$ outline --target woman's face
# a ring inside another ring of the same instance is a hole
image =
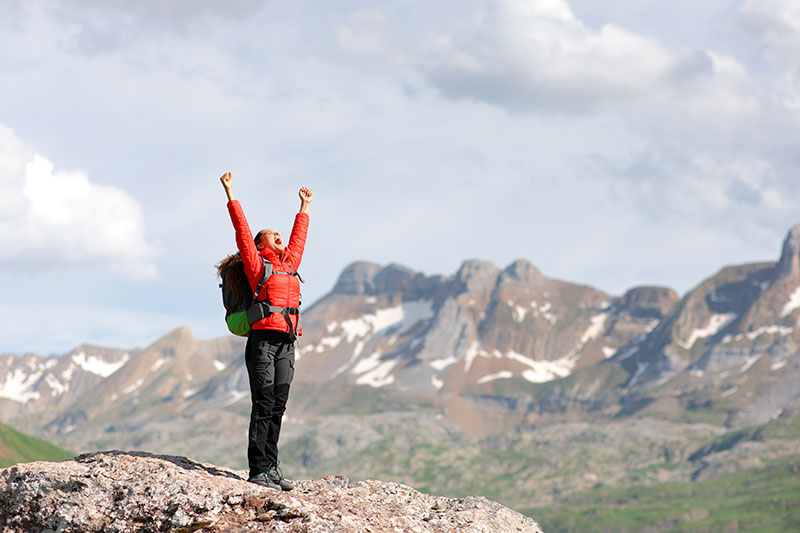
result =
[[[279,233],[273,230],[265,230],[261,232],[261,237],[258,248],[260,250],[266,247],[271,249],[277,254],[283,253],[284,245]]]

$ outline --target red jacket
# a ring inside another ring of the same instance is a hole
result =
[[[254,243],[252,234],[240,204],[237,200],[227,202],[228,208],[235,231],[237,244],[251,288],[254,291],[263,274],[263,263],[259,255],[266,257],[273,264],[273,272],[296,272],[300,265],[305,245],[309,220],[308,214],[300,212],[296,215],[289,240],[281,256],[266,247],[259,252]],[[300,283],[297,277],[293,275],[273,274],[261,290],[258,299],[264,300],[268,291],[270,305],[286,307],[300,307]],[[291,332],[282,313],[274,313],[252,325],[253,329]],[[302,336],[302,329],[298,327],[299,315],[289,315],[297,334]]]

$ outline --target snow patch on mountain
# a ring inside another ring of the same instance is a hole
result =
[[[551,302],[547,302],[540,307],[536,301],[531,301],[528,307],[523,306],[515,303],[511,300],[507,300],[506,304],[512,308],[512,317],[515,322],[519,323],[523,322],[528,313],[535,317],[542,317],[552,324],[554,324],[559,320],[556,316],[549,312],[552,307]],[[474,301],[469,302],[474,304]]]
[[[589,341],[598,337],[602,334],[606,321],[608,317],[608,313],[600,313],[590,319],[590,325],[586,331],[585,331],[580,340],[581,344],[585,344]]]
[[[352,343],[357,337],[363,337],[370,333],[371,329],[370,323],[368,321],[368,317],[375,317],[375,315],[366,315],[365,317],[344,321],[341,325],[341,327],[344,331],[348,343]]]
[[[465,355],[465,372],[469,371],[474,360],[478,355],[488,355],[488,353],[481,349],[479,343],[476,341],[470,346]]]
[[[547,320],[552,326],[559,320],[556,316],[549,311],[552,309],[552,303],[548,301],[543,305],[540,306],[536,301],[532,301],[530,305],[533,310],[533,315],[537,317],[541,316]]]
[[[380,364],[380,356],[382,355],[380,351],[377,351],[360,361],[356,364],[352,371],[352,374],[359,375],[372,370]]]
[[[525,355],[512,351],[505,353],[495,350],[491,353],[481,348],[475,341],[468,350],[466,355],[465,372],[468,372],[474,360],[477,356],[488,358],[509,359],[523,364],[528,368],[522,372],[521,376],[529,382],[542,383],[570,375],[577,361],[574,352],[562,358],[552,361],[537,361]],[[512,377],[513,373],[506,375],[502,371],[495,374],[490,374],[479,379],[477,383],[484,383],[496,379]]]
[[[378,333],[395,330],[401,333],[405,332],[417,323],[434,317],[433,304],[432,300],[417,300],[404,303],[390,308],[380,309],[357,318],[346,320],[340,323],[334,323],[328,324],[327,329],[330,334],[339,327],[343,330],[348,343],[352,343],[357,337],[364,337],[373,332]]]
[[[534,383],[544,383],[562,377],[569,376],[575,365],[575,358],[569,356],[553,361],[537,361],[511,350],[505,357],[522,363],[530,368],[522,372],[522,377],[528,381]]]
[[[65,382],[69,382],[78,367],[75,365],[70,365],[61,373],[61,377]]]
[[[353,354],[351,360],[354,360],[359,357],[363,350],[365,345],[365,341],[361,340],[356,345],[353,351]]]
[[[745,333],[741,333],[736,335],[727,335],[723,338],[722,343],[726,344],[732,341],[740,341],[746,338],[752,341],[764,334],[786,336],[793,332],[794,328],[774,325],[772,326],[764,326],[753,331]]]
[[[72,356],[72,361],[82,369],[105,378],[111,375],[127,363],[130,355],[126,354],[119,361],[110,363],[106,362],[95,356],[88,356],[83,352],[78,352]]]
[[[144,380],[145,379],[141,378],[136,381],[136,382],[122,390],[122,393],[126,395],[130,394],[137,390],[139,388],[144,384]]]
[[[781,317],[784,317],[792,313],[795,309],[800,308],[800,287],[797,287],[790,297],[788,302],[785,305],[782,311]]]
[[[337,337],[325,337],[320,340],[316,345],[310,345],[310,349],[309,351],[313,350],[317,353],[321,353],[330,348],[334,348],[339,345],[343,338],[344,337],[339,336]]]
[[[438,371],[440,371],[449,366],[458,362],[458,358],[454,356],[451,356],[446,358],[434,360],[429,362],[429,366],[433,368]]]
[[[477,380],[477,384],[483,384],[499,379],[507,379],[513,377],[514,374],[510,371],[504,370],[499,372],[487,375]]]
[[[519,323],[523,322],[525,317],[529,310],[523,306],[515,305],[510,299],[508,302],[508,305],[513,308],[513,319]]]
[[[393,360],[381,361],[381,351],[376,351],[368,357],[363,359],[353,368],[352,373],[361,377],[356,380],[356,384],[363,385],[368,385],[377,388],[392,384],[395,380],[394,376],[390,373],[396,365],[398,360]]]
[[[739,316],[734,313],[716,313],[711,315],[708,324],[703,327],[694,329],[686,340],[678,340],[677,344],[686,349],[691,349],[694,344],[698,339],[710,337],[716,334]]]
[[[45,377],[45,381],[52,391],[51,396],[56,396],[63,395],[68,389],[68,383],[62,383],[52,374],[48,373]]]
[[[4,398],[24,404],[31,400],[38,400],[41,396],[39,392],[33,390],[36,383],[41,377],[43,372],[39,371],[27,373],[21,368],[16,368],[6,379],[4,383],[0,386],[0,398]]]

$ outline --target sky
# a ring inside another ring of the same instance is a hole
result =
[[[268,227],[289,235],[301,185],[314,190],[309,235],[301,269],[305,307],[330,292],[343,268],[352,262],[397,263],[427,274],[453,275],[465,259],[487,259],[501,268],[522,257],[549,277],[592,286],[616,296],[637,285],[670,286],[682,295],[725,265],[776,260],[785,235],[800,219],[800,4],[795,0],[635,0],[338,0],[187,0],[129,2],[124,0],[0,0],[0,353],[63,353],[83,343],[127,348],[144,347],[178,326],[188,326],[200,339],[227,335],[213,264],[236,248],[219,176],[231,170],[235,191],[254,230]]]

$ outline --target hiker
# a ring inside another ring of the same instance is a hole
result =
[[[294,372],[295,354],[294,337],[301,334],[299,323],[300,287],[297,272],[304,249],[309,221],[308,208],[314,194],[304,186],[298,192],[301,201],[299,213],[295,217],[288,243],[285,243],[277,231],[266,229],[259,231],[254,239],[240,203],[233,196],[231,172],[227,172],[220,179],[228,199],[227,207],[235,230],[236,242],[251,290],[256,290],[265,268],[264,257],[272,264],[272,272],[258,294],[258,300],[267,306],[265,317],[252,324],[246,345],[245,359],[249,380],[252,404],[247,451],[250,482],[273,489],[292,490],[294,486],[283,477],[278,467],[278,443],[282,421]],[[272,312],[271,306],[278,306],[279,312]]]

